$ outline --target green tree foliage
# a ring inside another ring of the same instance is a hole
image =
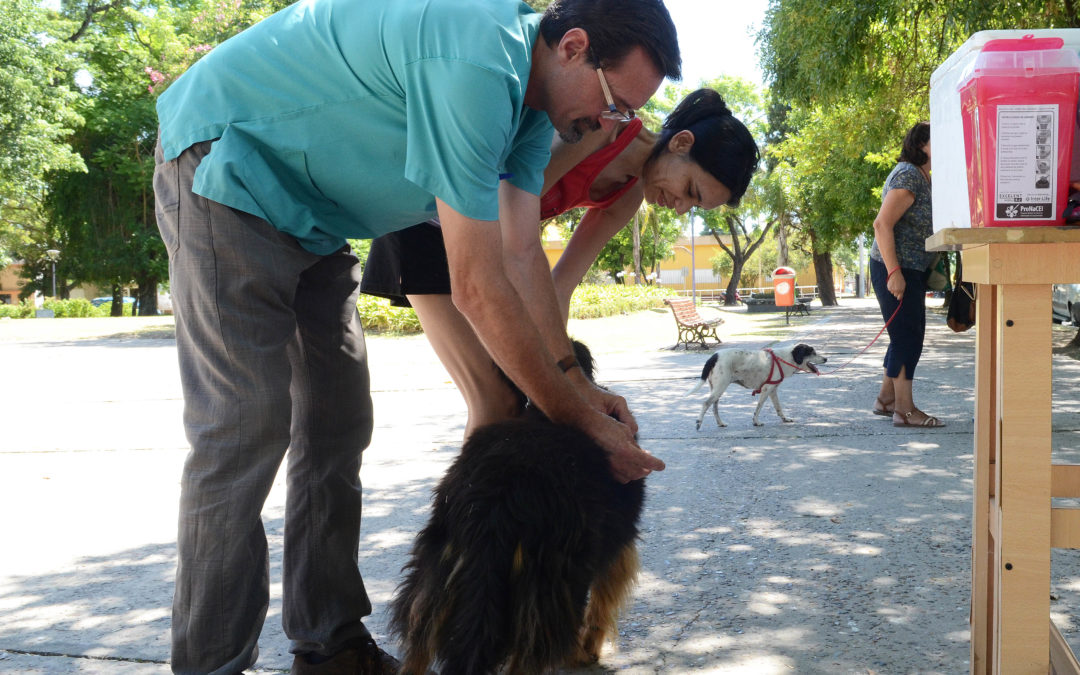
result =
[[[780,265],[784,265],[799,269],[803,269],[812,262],[809,254],[798,248],[792,249],[788,254],[786,260],[781,261],[780,243],[778,237],[767,237],[743,266],[738,281],[738,287],[744,288],[762,285],[764,281],[761,277],[767,276]],[[722,278],[731,278],[733,267],[731,256],[721,253],[714,256],[710,261],[713,273]]]
[[[32,0],[5,0],[0,6],[0,267],[16,257],[37,261],[54,242],[41,208],[45,190],[44,175],[50,171],[83,169],[81,158],[66,145],[66,138],[81,121],[72,106],[77,96],[71,77],[75,66],[64,44],[54,37],[56,26],[48,13]]]
[[[629,283],[641,284],[646,282],[647,275],[658,272],[660,262],[673,254],[672,246],[682,231],[683,223],[671,210],[658,208],[643,203],[636,216],[638,230],[639,254],[636,262],[634,255],[634,232],[635,224],[633,220],[609,240],[598,256],[594,266],[615,278],[621,272],[629,270],[636,272]]]
[[[67,277],[112,289],[115,313],[119,313],[121,288],[133,284],[138,288],[140,313],[156,314],[157,285],[167,278],[167,256],[155,223],[152,183],[157,122],[155,108],[156,97],[188,67],[220,42],[287,4],[257,0],[156,5],[120,0],[98,5],[95,0],[69,0],[61,7],[71,49],[83,55],[86,73],[92,84],[86,86],[74,107],[85,121],[68,139],[86,167],[84,172],[54,171],[50,176],[49,212],[64,255]]]
[[[893,102],[898,110],[924,109],[931,72],[974,31],[999,28],[1077,27],[1077,4],[1072,0],[1050,0],[1043,2],[1016,2],[1004,0],[961,0],[953,2],[929,2],[925,0],[771,0],[760,37],[762,65],[778,97],[802,104],[832,102],[853,96]]]
[[[71,144],[85,162],[86,172],[55,172],[51,177],[49,204],[52,221],[63,234],[63,249],[68,276],[110,289],[114,297],[114,315],[121,313],[121,287],[134,283],[139,289],[140,313],[156,313],[157,284],[167,276],[167,258],[156,228],[151,184],[156,123],[151,80],[145,71],[149,41],[146,16],[118,1],[97,12],[94,5],[67,4],[65,14],[74,27],[70,40],[85,55],[87,75],[93,79],[76,105],[86,123],[71,136]]]
[[[702,234],[711,236],[731,260],[731,270],[725,296],[725,304],[735,304],[735,292],[739,286],[744,266],[780,219],[770,208],[767,185],[759,168],[739,206],[734,208],[723,206],[710,211],[696,212],[703,224]],[[721,93],[733,115],[745,124],[761,149],[768,132],[768,121],[763,95],[757,86],[741,78],[724,76],[705,83],[705,85]]]
[[[929,118],[929,83],[932,72],[974,32],[987,29],[1061,27],[1077,26],[1077,4],[1071,0],[1051,0],[1047,2],[1007,2],[1003,0],[966,0],[944,3],[921,0],[771,0],[763,29],[759,35],[761,62],[772,91],[775,138],[771,138],[766,163],[781,175],[790,218],[801,244],[812,249],[819,277],[833,266],[828,259],[836,249],[851,249],[858,237],[872,238],[872,221],[879,206],[882,182],[895,161],[904,134],[914,122]]]

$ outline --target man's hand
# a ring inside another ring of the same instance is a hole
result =
[[[639,446],[630,427],[607,415],[590,413],[580,428],[603,448],[608,454],[609,463],[616,480],[623,483],[646,477],[653,471],[662,471],[665,467],[664,462],[650,454]]]
[[[580,367],[570,369],[567,374],[575,385],[579,392],[592,408],[614,418],[628,426],[632,434],[637,434],[638,426],[624,398],[595,384],[585,376]]]
[[[587,415],[587,422],[580,427],[608,452],[609,460],[614,476],[621,482],[626,482],[647,476],[651,471],[664,471],[665,463],[643,449],[636,442],[638,426],[624,398],[597,385],[586,377],[578,367],[569,371],[568,375],[590,407],[601,415]]]

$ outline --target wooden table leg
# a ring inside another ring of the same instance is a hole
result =
[[[996,623],[992,613],[995,606],[991,574],[994,543],[990,531],[990,505],[994,496],[997,434],[995,394],[996,390],[997,364],[997,307],[996,286],[985,284],[977,286],[976,297],[975,395],[973,516],[972,521],[972,577],[970,663],[971,672],[975,675],[989,675],[994,645],[993,639]]]
[[[993,568],[987,571],[996,578],[993,613],[998,627],[994,640],[994,673],[1047,673],[1049,668],[1049,633],[1046,622],[1049,616],[1050,562],[1051,395],[1051,286],[1046,284],[1004,284],[997,286],[997,320],[995,324],[997,355],[997,426],[999,437],[997,447],[997,505],[1000,514]]]

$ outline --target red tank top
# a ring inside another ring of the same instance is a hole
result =
[[[598,201],[594,201],[589,198],[589,191],[598,174],[635,139],[642,129],[642,121],[638,118],[634,118],[614,141],[591,154],[566,174],[541,197],[541,219],[551,218],[576,207],[598,207],[603,208],[611,205],[637,182],[636,176]]]

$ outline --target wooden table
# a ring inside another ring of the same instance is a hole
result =
[[[973,528],[972,547],[971,674],[1080,673],[1080,665],[1049,617],[1051,548],[1080,548],[1080,508],[1052,508],[1051,497],[1080,497],[1080,465],[1052,465],[1051,460],[1051,295],[1053,283],[1080,283],[1080,228],[1071,227],[949,229],[938,231],[926,241],[928,251],[961,250],[964,280],[977,284]]]

